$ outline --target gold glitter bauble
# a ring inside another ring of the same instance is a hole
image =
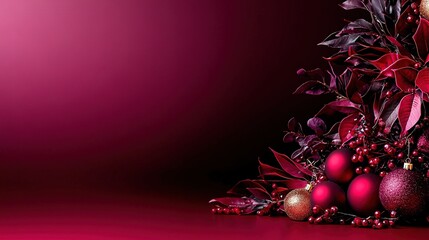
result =
[[[422,17],[423,17],[429,20],[429,0],[422,0],[420,4],[419,10]]]
[[[290,219],[298,221],[302,221],[307,219],[312,213],[312,210],[310,198],[310,194],[307,190],[303,189],[297,189],[293,190],[287,194],[284,200],[284,208],[287,215]]]

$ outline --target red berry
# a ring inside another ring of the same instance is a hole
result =
[[[371,150],[375,150],[373,151],[377,150],[377,144],[371,144],[371,147],[370,145]]]
[[[381,216],[381,212],[379,211],[375,211],[374,216],[375,218],[379,219]]]
[[[371,171],[370,167],[365,167],[364,169],[364,173],[368,174],[368,173],[372,172]]]

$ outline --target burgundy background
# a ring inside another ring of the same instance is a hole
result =
[[[201,187],[208,183],[232,183],[241,177],[255,177],[258,156],[265,156],[269,146],[285,149],[281,142],[282,132],[290,116],[297,116],[303,121],[315,111],[314,98],[291,95],[298,84],[295,74],[300,67],[312,68],[321,65],[321,56],[329,53],[315,44],[343,24],[337,1],[262,1],[138,0],[111,1],[101,0],[71,0],[65,1],[43,0],[2,0],[0,4],[0,111],[2,115],[0,122],[0,183],[3,189],[61,189],[122,190],[140,191],[154,184],[170,184],[170,178],[184,187],[189,179]]]
[[[244,236],[248,239],[299,237],[309,234],[306,238],[327,236],[331,239],[354,236],[358,238],[366,237],[367,232],[332,226],[307,232],[305,223],[293,223],[286,219],[227,216],[211,216],[207,202],[209,198],[220,196],[238,179],[256,177],[258,156],[268,162],[273,161],[267,147],[286,152],[292,149],[282,143],[282,133],[289,118],[295,116],[304,122],[324,103],[321,99],[290,94],[300,83],[296,78],[296,70],[301,67],[314,68],[322,64],[322,57],[329,54],[329,50],[315,45],[326,36],[341,27],[346,13],[336,6],[340,1],[309,0],[305,1],[215,0],[0,0],[0,230],[2,239],[236,239]],[[387,237],[411,236],[409,232],[391,233]],[[413,232],[415,237],[423,229]]]

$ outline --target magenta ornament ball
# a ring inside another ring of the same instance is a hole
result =
[[[396,169],[383,178],[380,185],[379,193],[381,202],[384,208],[389,211],[393,210],[397,211],[401,215],[410,217],[414,216],[418,216],[424,213],[426,199],[426,184],[423,177],[419,172],[402,169]]]
[[[333,182],[329,181],[325,181],[318,184],[314,187],[311,193],[311,202],[313,207],[315,206],[319,206],[324,209],[325,209],[329,208],[333,206],[342,207],[345,205],[346,200],[346,196],[344,192],[340,186]]]
[[[382,179],[380,176],[373,174],[363,174],[353,179],[348,188],[347,195],[347,200],[351,208],[359,215],[363,216],[367,216],[372,215],[375,211],[380,209],[381,203],[379,197],[379,189]]]
[[[354,175],[352,159],[353,154],[350,150],[346,149],[340,149],[334,151],[330,153],[325,162],[325,173],[328,179],[334,182],[341,184],[346,184],[350,182]]]

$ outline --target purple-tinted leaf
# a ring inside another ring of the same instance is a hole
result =
[[[417,76],[415,81],[417,86],[425,93],[429,93],[429,68],[425,68],[418,72]]]
[[[413,39],[417,48],[418,53],[421,59],[426,63],[429,61],[428,55],[429,51],[429,21],[424,18],[421,18],[419,24],[419,25],[413,37]]]
[[[308,127],[312,129],[317,135],[321,135],[325,133],[327,129],[327,127],[324,121],[321,119],[317,117],[312,117],[314,118],[310,118],[307,122]]]
[[[298,123],[299,122],[295,119],[297,118],[292,117],[294,118],[291,118],[288,122],[288,130],[292,132],[295,132],[296,131],[296,127]]]
[[[347,99],[343,99],[341,100],[337,100],[329,103],[324,106],[316,115],[317,116],[326,115],[330,116],[338,112],[346,114],[349,114],[354,113],[360,111],[359,105],[356,104]]]
[[[338,36],[342,36],[340,35],[359,33],[368,32],[373,30],[373,25],[369,22],[364,19],[358,19],[352,22],[351,22],[344,27],[337,35]]]
[[[283,140],[283,142],[286,143],[290,143],[295,141],[296,134],[293,132],[288,132],[284,135]]]
[[[365,9],[365,6],[362,0],[348,0],[339,5],[344,9],[346,10],[357,9]]]
[[[305,168],[299,163],[296,162],[292,160],[287,156],[283,154],[281,154],[277,152],[272,149],[270,149],[273,153],[275,157],[279,164],[285,172],[297,178],[304,178],[308,176],[312,177],[312,171],[309,170]]]
[[[380,118],[384,120],[386,124],[385,130],[389,132],[391,128],[396,121],[398,117],[399,104],[402,99],[405,95],[403,92],[394,95],[390,98],[386,100],[385,106],[381,113],[381,114]]]
[[[328,39],[318,44],[318,45],[331,47],[332,48],[336,48],[344,50],[346,50],[350,47],[349,46],[356,44],[357,40],[360,38],[361,34],[357,33],[353,34],[346,35],[331,39]]]
[[[316,135],[310,135],[300,138],[297,139],[297,143],[302,147],[308,146],[312,144],[315,141],[319,140],[319,137]]]
[[[320,95],[325,94],[329,92],[329,89],[322,83],[318,81],[307,81],[297,88],[293,94],[302,94],[304,93],[310,95]]]
[[[368,4],[369,7],[372,12],[377,19],[383,21],[381,22],[385,22],[385,14],[386,4],[386,0],[371,0],[371,3],[373,4]]]
[[[414,68],[408,67],[404,67],[406,68],[401,68],[394,71],[396,84],[402,91],[408,91],[409,88],[414,89],[415,87],[415,81],[418,71]]]
[[[290,189],[294,189],[305,188],[308,183],[307,181],[295,179],[289,179],[291,180],[286,180],[285,182],[286,186]]]
[[[269,200],[271,199],[271,195],[264,189],[260,188],[247,188],[248,191],[256,198],[261,199],[265,199]]]
[[[259,172],[262,178],[264,179],[267,177],[275,177],[287,179],[290,177],[282,170],[263,163],[259,161]]]
[[[357,113],[353,113],[344,118],[340,123],[339,128],[339,132],[340,138],[343,144],[349,140],[354,137],[354,135],[355,131],[359,124],[358,117],[359,119],[359,114]]]
[[[308,71],[304,69],[299,69],[297,72],[298,79],[302,80],[303,81],[308,81],[313,80],[323,82],[325,78],[324,71],[318,68],[317,69],[309,70]]]
[[[421,96],[418,94],[409,94],[404,97],[401,101],[399,107],[398,117],[400,125],[402,129],[402,135],[404,134],[413,127],[415,126],[415,125],[419,120],[421,116]]]

